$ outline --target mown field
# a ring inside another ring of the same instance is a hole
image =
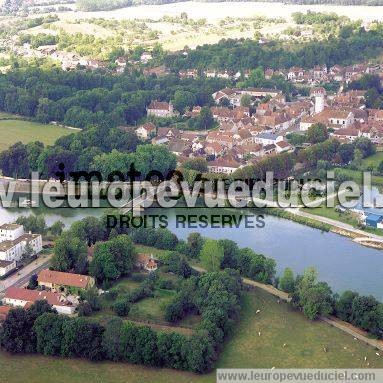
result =
[[[277,302],[274,297],[260,290],[254,290],[245,293],[243,309],[240,322],[232,337],[226,344],[216,367],[260,368],[309,367],[326,368],[324,367],[353,368],[366,367],[365,355],[372,368],[383,368],[383,357],[376,356],[374,349],[356,341],[350,336],[322,322],[310,322],[299,313],[286,304]],[[12,356],[0,352],[0,382],[15,383],[26,381],[30,383],[81,383],[90,381],[96,383],[143,383],[148,382],[165,383],[215,383],[215,372],[201,376],[185,372],[165,369],[154,369],[141,366],[105,362],[95,363],[80,360],[51,358],[33,355],[21,356]],[[322,349],[326,346],[327,352]],[[255,313],[259,309],[261,313]]]
[[[8,118],[12,116],[1,113],[0,116],[0,152],[6,149],[10,146],[19,141],[26,143],[34,141],[40,141],[46,144],[53,144],[57,138],[74,132],[73,130],[53,125],[46,125],[20,119],[3,119]]]

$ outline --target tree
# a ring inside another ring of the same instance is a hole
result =
[[[87,217],[79,221],[73,223],[70,229],[70,233],[74,236],[86,242],[89,247],[98,241],[103,240],[105,236],[105,228],[100,220],[95,217]]]
[[[29,282],[27,288],[32,290],[37,288],[38,284],[38,278],[37,274],[32,274],[29,280]]]
[[[215,351],[209,339],[209,336],[204,332],[198,332],[184,345],[187,363],[189,369],[194,372],[201,373],[208,371],[216,358]]]
[[[62,233],[65,226],[65,225],[61,220],[57,221],[50,227],[50,231],[53,236],[60,236]]]
[[[119,318],[113,318],[107,322],[103,335],[102,340],[102,346],[105,351],[106,358],[115,362],[120,361],[123,357],[123,346],[121,337],[122,335],[123,321]]]
[[[87,302],[90,306],[93,311],[99,311],[101,307],[98,289],[95,285],[92,287],[87,289],[80,292],[80,296],[82,300]]]
[[[233,241],[226,239],[222,240],[219,240],[219,244],[222,246],[224,255],[223,258],[221,262],[221,269],[230,268],[236,269],[238,267],[237,262],[238,255],[239,249],[237,244]]]
[[[241,98],[240,103],[242,107],[250,107],[251,105],[251,96],[247,94],[244,94]]]
[[[133,269],[135,258],[135,254],[133,244],[131,238],[126,235],[121,235],[102,243],[97,243],[94,250],[93,260],[90,265],[90,273],[99,281],[105,281],[114,280],[123,275],[127,275]]]
[[[52,312],[52,308],[46,300],[39,300],[29,308],[26,310],[19,308],[11,309],[6,318],[2,326],[1,345],[6,351],[14,353],[31,353],[36,351],[36,335],[33,329],[34,324],[37,318],[47,312]]]
[[[175,94],[174,92],[173,102],[175,109],[177,109],[180,113],[184,113],[187,108],[191,107],[195,104],[196,100],[194,93],[190,92],[191,91],[176,90]]]
[[[91,315],[93,311],[91,305],[86,301],[82,302],[80,302],[77,308],[79,318],[80,317],[89,316]]]
[[[362,153],[362,157],[365,158],[374,154],[375,154],[376,150],[376,149],[373,143],[368,138],[364,137],[358,137],[353,141],[354,148],[360,150]]]
[[[361,150],[357,148],[355,148],[354,151],[354,155],[352,163],[352,167],[355,169],[360,169],[362,164],[363,154]]]
[[[72,318],[64,322],[62,330],[61,356],[86,358],[92,360],[102,360],[103,358],[102,337],[104,329],[99,323],[89,322],[83,318]]]
[[[336,303],[335,308],[336,313],[337,317],[338,317],[343,320],[349,322],[352,320],[352,313],[353,315],[352,305],[355,298],[359,296],[359,294],[355,292],[347,290],[343,292]]]
[[[200,173],[206,173],[207,171],[207,162],[205,158],[199,157],[191,159],[190,159],[184,162],[183,165],[183,166],[185,169],[194,170]]]
[[[131,306],[131,305],[127,298],[125,297],[124,297],[117,299],[113,306],[113,309],[118,316],[127,316],[130,310]]]
[[[16,223],[23,226],[25,231],[30,232],[44,234],[46,231],[46,225],[44,217],[40,216],[31,215],[29,216],[21,216],[17,218]]]
[[[332,292],[330,288],[326,282],[320,282],[315,285],[311,287],[302,294],[301,300],[305,316],[311,320],[315,319],[320,315],[326,316],[332,313],[333,309],[333,303]]]
[[[59,271],[68,271],[73,269],[79,273],[85,273],[87,265],[86,259],[87,255],[87,249],[86,244],[82,240],[78,238],[73,236],[70,232],[65,232],[56,240],[55,245],[55,251],[52,260],[51,264],[53,269]]]
[[[278,288],[288,293],[292,293],[294,291],[295,283],[293,271],[289,268],[285,268],[283,275],[281,276],[279,280],[279,284]]]
[[[200,254],[200,259],[205,269],[209,271],[216,271],[220,269],[220,265],[224,255],[223,250],[221,246],[218,241],[210,239],[206,239],[202,247]]]
[[[329,136],[328,135],[327,129],[325,125],[320,123],[318,123],[311,125],[308,129],[306,135],[308,142],[315,144],[323,142],[327,140]]]
[[[137,170],[141,172],[142,176],[146,176],[150,172],[156,171],[161,173],[165,177],[172,171],[176,168],[176,156],[168,150],[165,146],[161,145],[141,145],[138,146],[134,156],[134,163]]]
[[[201,250],[205,240],[204,239],[200,233],[195,232],[189,234],[187,240],[188,251],[188,255],[193,258],[195,258],[199,256]]]
[[[200,114],[197,118],[197,123],[200,129],[204,129],[205,130],[209,129],[214,126],[214,119],[211,111],[209,107],[204,105],[201,109]]]
[[[36,334],[36,351],[44,355],[50,355],[55,356],[61,354],[61,342],[63,334],[63,330],[64,324],[69,320],[64,316],[60,316],[55,313],[45,313],[38,317],[34,323],[33,330]]]

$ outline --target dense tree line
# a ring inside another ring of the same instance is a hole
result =
[[[60,173],[64,171],[64,179],[76,180],[76,175],[80,176],[80,172],[95,172],[106,181],[113,179],[113,174],[119,171],[119,180],[128,180],[127,174],[132,164],[136,171],[142,173],[135,178],[143,178],[153,171],[160,172],[165,178],[176,168],[176,156],[163,146],[143,145],[137,146],[138,141],[134,131],[121,131],[117,128],[108,130],[95,127],[86,131],[59,138],[53,146],[45,146],[39,142],[24,144],[18,141],[8,149],[0,153],[0,167],[4,175],[16,178],[31,178],[31,171],[38,171],[43,179],[52,177],[58,179]],[[64,164],[64,169],[60,169],[60,164]]]
[[[169,54],[165,59],[166,65],[177,70],[190,68],[223,69],[235,71],[259,67],[279,69],[295,66],[311,68],[319,64],[330,66],[337,64],[349,64],[353,62],[365,60],[371,57],[376,57],[383,47],[382,40],[383,29],[380,23],[375,30],[366,31],[362,28],[345,26],[340,29],[338,37],[333,35],[325,40],[314,40],[300,44],[278,41],[272,41],[265,44],[261,44],[251,39],[225,39],[214,45],[205,44],[189,52],[187,56],[175,54]]]
[[[379,76],[375,75],[365,74],[360,79],[352,81],[348,86],[348,89],[353,90],[367,90],[364,96],[366,105],[368,108],[383,109],[383,90]]]
[[[58,121],[70,126],[85,128],[96,125],[108,128],[126,124],[133,124],[146,115],[146,108],[151,100],[169,101],[173,100],[181,113],[187,107],[208,105],[212,103],[211,94],[228,84],[228,80],[218,79],[181,79],[175,75],[169,75],[157,78],[156,76],[145,76],[137,70],[117,76],[103,72],[78,71],[66,72],[59,69],[45,69],[41,67],[23,66],[0,76],[0,110],[35,118],[37,121],[45,123],[52,121]]]
[[[115,318],[109,321],[105,326],[81,317],[75,318],[57,315],[46,301],[39,301],[29,309],[16,308],[11,310],[3,325],[1,333],[1,345],[6,351],[14,353],[40,353],[44,355],[83,358],[94,360],[111,360],[160,367],[183,369],[201,373],[210,370],[217,357],[220,345],[231,329],[238,316],[240,305],[241,282],[238,274],[230,271],[217,273],[208,273],[202,276],[189,278],[172,303],[176,303],[180,296],[188,292],[188,299],[192,300],[195,310],[201,313],[203,320],[197,330],[190,336],[173,333],[157,332],[149,327],[141,326]]]
[[[334,315],[340,319],[347,322],[370,333],[377,338],[383,338],[383,304],[378,301],[372,296],[361,296],[356,292],[350,291],[346,291],[339,295],[333,293],[329,285],[325,282],[317,281],[317,271],[313,268],[306,269],[303,275],[297,275],[295,279],[291,269],[287,268],[279,279],[279,283],[278,287],[282,290],[289,293],[292,298],[292,304],[301,309],[306,317],[312,320],[322,316]]]

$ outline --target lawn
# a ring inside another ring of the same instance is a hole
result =
[[[348,180],[353,181],[359,184],[360,185],[362,185],[363,181],[363,171],[361,170],[354,170],[346,168],[335,168],[334,171],[339,171],[343,174],[345,174],[348,178]],[[371,180],[372,184],[378,186],[383,186],[383,177],[379,176],[372,175]]]
[[[356,214],[351,212],[349,213],[342,213],[335,211],[335,208],[331,207],[323,206],[322,204],[322,206],[314,208],[305,208],[304,210],[309,213],[327,218],[331,219],[351,225],[356,228],[358,224],[358,220]]]
[[[155,257],[157,257],[161,258],[162,256],[166,256],[171,251],[167,250],[164,250],[153,247],[137,244],[135,244],[135,249],[137,253],[140,253],[151,254]]]
[[[33,141],[40,141],[46,144],[53,144],[59,137],[75,132],[67,128],[51,125],[46,125],[34,122],[18,119],[1,119],[6,117],[3,113],[0,116],[0,132],[1,137],[0,144],[0,152],[6,149],[10,146],[19,141],[26,143]]]
[[[378,166],[383,160],[383,152],[377,152],[377,153],[362,160],[362,168],[367,168],[371,166],[376,170]]]
[[[350,336],[322,322],[309,322],[303,315],[284,303],[277,303],[276,298],[259,289],[245,293],[240,321],[232,337],[226,344],[216,367],[259,368],[283,368],[287,367],[316,368],[355,368],[366,367],[365,356],[367,356],[371,368],[383,368],[383,359],[375,355],[375,350],[355,340]],[[199,376],[185,372],[165,369],[156,369],[128,364],[108,363],[92,363],[82,360],[63,359],[38,356],[12,356],[0,352],[0,365],[1,375],[0,382],[17,383],[24,381],[31,383],[79,383],[91,381],[95,383],[143,383],[148,382],[165,383],[215,383],[215,373]],[[322,349],[327,347],[327,353]],[[259,309],[261,313],[255,313]]]
[[[142,299],[132,305],[128,315],[124,319],[145,324],[149,324],[156,329],[156,325],[165,326],[171,330],[183,332],[185,326],[188,334],[192,331],[191,327],[194,327],[197,321],[191,318],[178,326],[174,327],[165,320],[165,311],[167,307],[176,293],[174,290],[168,290],[157,287],[153,291],[154,296]],[[100,297],[101,306],[101,310],[97,311],[92,314],[91,318],[103,324],[107,323],[107,321],[116,316],[112,308],[115,301],[131,291],[139,287],[141,283],[134,278],[130,277],[126,277],[119,280],[110,287],[108,291],[117,291],[117,296],[112,298],[106,294]],[[159,274],[163,279],[172,280],[174,283],[178,279],[175,275],[164,273],[159,270]],[[146,276],[147,274],[142,274]]]

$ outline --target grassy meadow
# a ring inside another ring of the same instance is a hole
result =
[[[232,336],[225,345],[216,367],[261,368],[310,367],[321,368],[354,368],[367,367],[364,358],[366,356],[371,368],[383,368],[383,358],[376,356],[374,349],[355,340],[350,336],[322,322],[311,322],[304,318],[302,314],[284,303],[277,303],[276,298],[260,290],[256,289],[245,293],[241,318]],[[168,383],[215,383],[215,372],[201,376],[185,372],[165,369],[156,369],[128,364],[104,362],[94,363],[82,360],[53,358],[34,355],[11,356],[5,353],[0,353],[0,382],[17,383],[24,381],[31,383],[81,383],[91,381],[95,383],[141,383],[145,382]],[[262,310],[256,315],[257,309]],[[327,352],[323,351],[326,346]]]
[[[47,125],[20,119],[2,119],[5,114],[0,114],[0,152],[6,149],[10,146],[19,141],[26,143],[34,141],[40,141],[47,145],[52,144],[60,137],[75,132],[67,128],[51,125]]]

